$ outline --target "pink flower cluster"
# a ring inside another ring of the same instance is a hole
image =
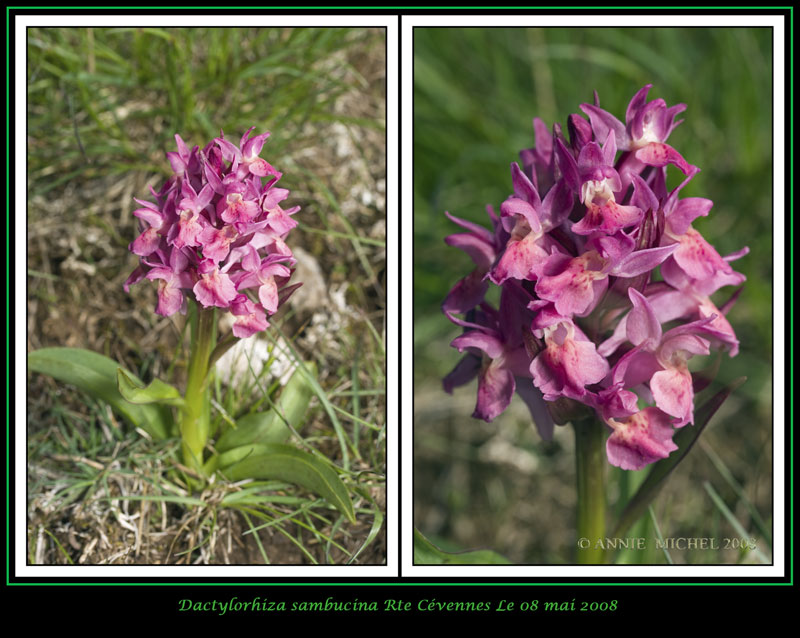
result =
[[[150,188],[156,203],[135,199],[142,207],[132,213],[140,219],[140,234],[128,248],[140,258],[140,263],[125,283],[125,290],[142,279],[159,280],[156,313],[166,316],[186,311],[187,299],[194,299],[205,308],[216,307],[228,310],[234,315],[233,335],[244,338],[268,328],[267,315],[275,313],[280,305],[301,284],[287,285],[296,261],[284,240],[296,223],[291,217],[300,207],[283,209],[280,204],[290,195],[287,189],[275,187],[282,174],[259,156],[269,133],[249,137],[255,126],[242,135],[239,147],[226,140],[222,132],[202,150],[197,146],[190,150],[179,135],[175,135],[178,151],[166,153],[174,173],[158,192]]]
[[[448,236],[445,242],[467,252],[476,268],[454,286],[443,303],[444,314],[465,331],[450,344],[466,355],[443,381],[448,392],[478,376],[478,400],[473,416],[490,421],[506,409],[515,391],[527,404],[542,436],[550,437],[554,423],[576,415],[580,404],[593,410],[608,427],[607,453],[610,463],[625,469],[640,469],[677,449],[672,440],[674,429],[693,423],[694,391],[701,382],[687,368],[691,357],[709,354],[712,346],[727,348],[731,357],[738,353],[738,340],[725,315],[739,291],[718,309],[710,296],[724,286],[741,284],[746,278],[732,268],[729,262],[747,253],[747,248],[724,258],[691,225],[696,218],[710,214],[711,200],[678,195],[699,170],[666,142],[686,105],[668,107],[662,98],[647,102],[648,84],[630,100],[624,123],[600,107],[596,92],[594,103],[580,105],[588,119],[574,113],[568,120],[568,141],[557,123],[551,133],[540,119],[534,119],[535,148],[520,151],[521,165],[511,164],[513,194],[501,204],[499,216],[489,205],[490,229],[447,215],[465,231]],[[684,180],[670,192],[666,186],[667,166],[676,166]],[[501,288],[498,309],[484,299],[491,283]]]

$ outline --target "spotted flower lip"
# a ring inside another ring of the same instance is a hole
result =
[[[543,436],[554,419],[541,415],[551,410],[560,418],[564,402],[592,409],[609,434],[606,449],[610,464],[635,471],[674,452],[673,431],[693,423],[695,381],[688,362],[719,347],[736,356],[740,344],[726,316],[742,289],[720,303],[711,298],[726,286],[741,286],[745,279],[730,263],[748,253],[746,248],[722,257],[692,224],[698,219],[711,216],[713,201],[702,197],[682,197],[682,190],[700,171],[668,143],[686,105],[668,106],[664,98],[649,99],[649,83],[632,96],[623,121],[600,107],[598,96],[567,118],[568,141],[557,122],[549,129],[540,118],[533,121],[535,147],[520,151],[520,163],[511,163],[512,194],[499,205],[499,216],[488,206],[491,228],[447,214],[463,230],[446,238],[447,244],[467,252],[475,267],[452,288],[441,307],[450,321],[464,330],[451,344],[465,355],[443,382],[447,391],[478,377],[478,399],[474,416],[491,422],[507,408],[514,394],[523,395],[534,389],[533,400],[525,399]],[[679,171],[683,180],[671,190],[667,190],[667,171]],[[496,310],[488,301],[492,285],[500,288],[500,307]]]
[[[273,314],[299,284],[288,285],[295,259],[285,240],[296,223],[291,216],[299,210],[297,206],[285,209],[281,205],[290,195],[289,190],[276,186],[282,174],[260,157],[269,132],[250,136],[256,127],[252,127],[242,136],[239,147],[227,140],[222,132],[201,150],[199,146],[189,147],[179,135],[175,136],[177,151],[167,152],[167,158],[174,173],[158,191],[150,190],[156,201],[136,200],[140,207],[133,212],[140,221],[140,234],[130,245],[130,250],[140,258],[140,263],[125,283],[126,290],[143,279],[158,281],[157,314],[167,316],[187,310],[187,301],[195,301],[202,307],[230,311],[234,316],[233,335],[243,339],[267,328],[267,315]]]
[[[639,470],[654,462],[667,457],[679,447],[671,440],[674,432],[669,416],[657,408],[649,407],[630,416],[619,419],[610,419],[606,421],[613,431],[606,444],[608,459],[611,464],[626,470]]]

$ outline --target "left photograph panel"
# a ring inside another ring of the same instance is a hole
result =
[[[29,26],[24,32],[24,119],[27,134],[16,133],[26,152],[24,246],[17,240],[18,281],[26,293],[25,382],[26,425],[17,424],[18,447],[24,447],[25,557],[26,566],[386,566],[386,353],[387,28],[366,26]]]

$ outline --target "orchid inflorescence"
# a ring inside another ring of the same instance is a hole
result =
[[[718,309],[710,296],[724,286],[741,284],[746,278],[728,263],[748,253],[746,248],[724,258],[691,226],[694,219],[708,215],[713,203],[705,198],[678,196],[700,169],[690,164],[665,140],[682,121],[674,118],[687,107],[682,103],[668,108],[663,98],[647,102],[648,84],[629,101],[624,123],[600,107],[598,95],[580,107],[589,120],[576,113],[568,117],[568,142],[559,123],[550,132],[542,120],[534,118],[535,148],[520,151],[521,164],[511,163],[513,194],[501,204],[499,216],[488,206],[492,230],[445,213],[466,231],[448,236],[445,242],[468,253],[476,267],[453,287],[442,305],[446,316],[465,331],[450,344],[466,355],[443,381],[447,392],[479,376],[475,417],[491,421],[507,408],[515,391],[525,401],[542,437],[551,437],[554,423],[596,414],[611,433],[605,446],[610,464],[626,469],[640,469],[676,451],[673,430],[694,422],[694,392],[705,383],[688,369],[690,358],[709,354],[712,345],[737,355],[739,342],[725,315],[741,289]],[[684,180],[671,191],[666,188],[667,166],[676,166]],[[490,284],[501,287],[498,309],[485,300]]]
[[[242,136],[239,148],[226,139],[222,133],[200,150],[197,145],[190,151],[180,136],[175,134],[178,151],[166,153],[174,173],[158,192],[150,187],[156,203],[135,199],[142,207],[132,213],[140,219],[141,234],[128,246],[141,262],[125,283],[125,290],[143,279],[159,279],[157,313],[164,316],[186,311],[188,299],[194,299],[204,308],[216,307],[230,311],[234,316],[232,331],[235,337],[245,338],[268,328],[267,314],[272,315],[298,285],[287,285],[295,260],[284,240],[296,223],[291,216],[299,210],[299,206],[284,210],[279,204],[290,195],[287,189],[275,187],[282,174],[259,156],[269,132],[250,137],[253,127]],[[252,290],[258,302],[244,293]]]

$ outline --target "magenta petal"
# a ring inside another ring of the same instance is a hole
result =
[[[134,285],[139,282],[145,278],[145,269],[139,264],[134,270],[128,278],[124,283],[123,288],[126,293],[130,293],[130,286]]]
[[[660,207],[659,201],[648,184],[637,174],[631,175],[634,186],[634,191],[631,202],[644,211],[650,210],[657,211]]]
[[[627,317],[626,327],[628,340],[636,346],[642,345],[645,350],[654,350],[661,343],[662,333],[660,322],[648,300],[634,288],[630,288],[628,292],[633,308]]]
[[[481,366],[481,358],[475,355],[470,353],[461,359],[452,371],[444,377],[443,382],[444,391],[451,395],[454,388],[464,385],[477,376]]]
[[[639,223],[643,216],[643,211],[635,206],[623,206],[610,199],[605,205],[599,206],[589,203],[587,213],[580,221],[572,226],[572,231],[577,234],[588,235],[597,232],[611,235],[622,229]]]
[[[162,213],[158,211],[155,211],[149,208],[142,208],[134,211],[133,215],[143,220],[153,228],[160,229],[164,222],[164,218]]]
[[[645,272],[652,270],[670,256],[675,250],[677,246],[673,245],[640,250],[633,252],[624,258],[615,266],[611,269],[610,274],[622,277],[634,277]]]
[[[554,228],[560,225],[569,215],[573,206],[573,193],[562,178],[548,191],[542,203],[540,218],[542,224],[546,230]]]
[[[292,229],[297,226],[297,222],[291,217],[282,208],[278,207],[269,211],[267,215],[268,224],[273,230],[279,234],[286,234]]]
[[[447,236],[444,241],[450,246],[456,247],[467,253],[479,269],[484,272],[488,271],[494,261],[495,257],[494,247],[483,239],[471,233],[458,233]]]
[[[654,354],[643,350],[637,347],[629,351],[618,360],[614,367],[611,375],[613,383],[618,384],[624,387],[634,387],[651,379],[653,374],[663,369],[663,367]]]
[[[493,362],[484,369],[479,379],[478,387],[477,402],[473,417],[490,422],[505,410],[509,405],[515,390],[515,379],[512,372]]]
[[[533,280],[538,276],[545,262],[548,258],[548,253],[538,242],[537,236],[531,233],[519,241],[509,241],[504,252],[491,272],[491,280],[499,286],[508,279]]]
[[[489,283],[484,279],[484,275],[477,269],[469,275],[458,282],[451,290],[442,305],[443,312],[446,312],[463,314],[474,308],[482,302],[488,289]]]
[[[581,181],[577,163],[570,151],[564,146],[560,139],[556,139],[556,158],[558,167],[560,170],[566,183],[573,192],[578,192],[580,187]]]
[[[571,349],[567,349],[567,355],[563,361],[568,377],[574,385],[590,385],[601,382],[609,371],[609,365],[605,358],[597,353],[595,344],[589,341],[573,340]]]
[[[256,136],[242,143],[242,154],[244,158],[249,159],[257,157],[260,153],[266,140],[271,134],[268,132]]]
[[[142,233],[130,246],[130,250],[135,254],[141,256],[148,256],[155,252],[159,246],[161,237],[160,236],[155,228],[149,228]]]
[[[265,197],[262,205],[265,210],[269,210],[275,207],[289,196],[290,191],[288,189],[273,187],[268,190]]]
[[[609,370],[608,362],[597,353],[594,343],[576,339],[570,336],[568,327],[564,323],[546,338],[546,346],[532,362],[530,370],[535,384],[544,394],[546,400],[552,400],[563,394],[575,398],[580,398],[585,394],[584,387],[600,382],[607,374]]]
[[[686,233],[679,238],[679,243],[676,247],[673,257],[682,270],[692,279],[709,279],[717,272],[728,273],[732,268],[705,239],[698,231],[689,228]]]
[[[675,235],[684,235],[689,229],[689,225],[698,217],[708,215],[713,205],[712,201],[704,198],[688,197],[678,201],[678,202],[667,218],[667,224],[671,233]]]
[[[193,288],[197,300],[206,308],[214,306],[221,307],[228,307],[230,303],[237,295],[236,289],[230,278],[225,274],[219,272],[215,267],[210,273],[202,275]]]
[[[538,234],[541,230],[541,223],[535,208],[531,204],[524,200],[514,197],[510,197],[501,204],[500,209],[504,228],[508,231],[512,232],[515,224],[517,215],[524,217],[533,232]]]
[[[650,387],[658,407],[666,413],[679,419],[675,426],[680,426],[693,422],[693,398],[694,394],[691,375],[686,367],[678,368],[671,368],[657,372],[652,377],[650,381]]]
[[[588,253],[572,259],[562,255],[552,255],[544,265],[543,272],[535,287],[536,293],[543,299],[554,302],[557,311],[563,316],[577,315],[584,316],[593,310],[608,285],[607,277],[600,268],[599,259]],[[594,265],[597,269],[589,267]]]
[[[523,172],[515,161],[511,166],[512,181],[514,189],[515,195],[519,198],[529,203],[536,209],[540,208],[541,204],[541,200],[537,190],[527,176]]]
[[[544,158],[548,158],[552,155],[553,145],[553,137],[549,128],[541,118],[535,117],[533,120],[533,124],[535,140],[535,148],[539,155]]]
[[[158,296],[158,301],[156,309],[156,313],[163,316],[170,316],[180,310],[183,299],[183,294],[179,287],[175,286],[171,280],[164,279],[159,281]]]
[[[536,428],[542,439],[548,441],[552,439],[555,424],[544,400],[542,393],[532,382],[530,378],[516,378],[516,393],[524,402],[528,408]]]
[[[233,335],[239,338],[247,338],[258,332],[265,330],[269,325],[264,312],[260,307],[255,306],[252,312],[236,316],[232,328]]]
[[[685,174],[689,174],[693,168],[676,150],[667,144],[656,142],[651,142],[634,153],[636,158],[645,164],[657,167],[662,167],[670,164],[674,164]]]
[[[186,168],[186,165],[181,157],[178,153],[170,151],[166,153],[167,158],[170,164],[172,169],[175,174],[183,174]]]
[[[475,234],[487,243],[491,244],[493,240],[493,235],[489,230],[475,223],[456,217],[445,210],[445,216],[453,222]]]
[[[630,101],[626,111],[626,123],[631,122],[634,118],[637,112],[645,105],[649,91],[653,85],[651,84],[647,84],[635,94]]]
[[[617,383],[613,386],[598,393],[597,398],[597,406],[601,411],[604,419],[608,419],[613,418],[617,419],[631,416],[639,411],[637,403],[638,399],[637,395],[630,391],[622,389]]]
[[[616,139],[616,145],[618,150],[628,150],[630,147],[630,138],[623,123],[610,113],[596,106],[584,103],[580,105],[581,110],[589,116],[591,124],[597,139],[605,140],[607,138],[609,131],[613,131]]]
[[[476,330],[467,332],[457,337],[451,342],[451,346],[456,348],[461,352],[468,348],[476,348],[486,353],[492,359],[497,359],[501,357],[504,349],[502,341],[498,338],[481,331]]]
[[[276,282],[271,277],[259,287],[258,294],[260,302],[269,314],[273,314],[277,311],[279,303],[279,299]]]
[[[611,464],[626,470],[640,470],[649,464],[668,457],[671,452],[679,449],[672,440],[674,431],[668,416],[656,408],[651,407],[625,419],[608,421],[615,431],[607,441],[607,456]]]

